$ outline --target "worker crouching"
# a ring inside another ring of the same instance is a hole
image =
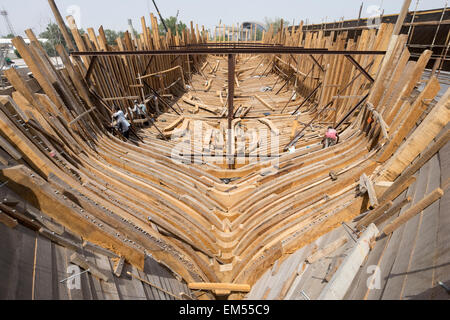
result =
[[[328,127],[327,131],[325,135],[325,138],[322,140],[323,148],[327,148],[337,144],[339,143],[339,136],[336,130],[332,127]]]
[[[115,112],[112,116],[113,127],[119,131],[126,139],[129,139],[130,128],[130,124],[126,119],[126,117],[122,110],[116,106],[114,106],[114,112]]]
[[[132,110],[133,114],[139,119],[146,120],[144,123],[145,126],[149,126],[149,122],[147,116],[147,108],[145,104],[143,103],[139,104],[137,100],[134,101],[134,106]]]

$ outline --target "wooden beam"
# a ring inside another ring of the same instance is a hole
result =
[[[342,237],[329,244],[325,247],[317,251],[305,259],[310,264],[312,264],[325,257],[326,257],[347,243],[348,239],[347,240],[347,236],[342,236]]]
[[[374,208],[378,206],[379,204],[376,194],[374,186],[371,180],[371,178],[370,180],[364,172],[363,175],[361,177],[363,181],[368,194],[371,207]]]
[[[116,263],[114,267],[114,274],[118,277],[120,278],[122,273],[125,261],[124,257],[120,257],[120,258]]]
[[[69,121],[69,125],[72,125],[77,122],[84,118],[84,117],[88,115],[92,112],[96,110],[96,107],[92,108],[91,109],[86,111],[78,116],[73,120],[70,123]]]
[[[402,215],[393,221],[383,228],[382,233],[384,235],[388,235],[393,232],[402,225],[416,215],[421,212],[436,201],[440,199],[444,194],[444,190],[437,188],[432,192],[409,209],[402,214]]]
[[[273,107],[271,105],[258,95],[255,95],[254,97],[265,106],[271,110],[271,111],[275,111],[277,110]]]
[[[389,209],[386,211],[379,217],[370,222],[379,225],[388,219],[393,216],[403,208],[404,206],[412,201],[412,197],[408,197],[394,205]]]
[[[350,251],[340,267],[329,282],[322,291],[317,300],[342,300],[368,254],[370,250],[370,241],[375,238],[379,231],[375,225],[371,224],[361,236],[352,251]]]
[[[54,219],[75,234],[81,236],[86,240],[111,250],[118,255],[122,255],[131,263],[142,270],[144,265],[144,253],[136,248],[127,244],[118,238],[113,233],[112,228],[105,225],[101,228],[94,224],[90,219],[86,218],[87,212],[82,213],[80,209],[70,200],[59,192],[55,192],[55,190],[49,183],[39,176],[37,176],[29,169],[22,165],[17,166],[0,170],[2,177],[15,181],[15,184],[10,186],[16,193],[22,194],[25,200],[30,202],[31,205],[38,206],[43,213]]]
[[[388,211],[389,208],[393,205],[393,201],[387,201],[375,209],[371,211],[365,216],[360,220],[358,222],[355,226],[357,230],[361,231],[364,227],[370,225],[370,223]]]
[[[110,280],[109,276],[99,269],[93,264],[83,257],[77,253],[73,253],[70,257],[70,262],[76,265],[77,265],[90,273],[97,278],[106,282],[109,282]]]
[[[411,0],[404,0],[404,2],[398,17],[394,28],[393,33],[394,36],[399,35],[404,24],[405,19],[408,13],[411,2]]]
[[[54,0],[48,0],[49,4],[57,22],[61,32],[67,45],[69,49],[70,50],[75,51],[76,49],[69,34],[67,30],[67,28],[61,15],[60,12],[57,7]]]
[[[87,83],[90,83],[90,77],[92,73],[94,70],[95,65],[98,57],[97,56],[93,56],[91,60],[87,71],[84,77],[84,78]]]
[[[384,169],[377,180],[381,180],[394,181],[412,162],[420,153],[422,153],[433,140],[448,123],[450,116],[450,89],[448,89],[441,99],[419,126],[402,145],[392,158],[386,162]]]
[[[2,223],[8,227],[13,229],[14,228],[18,225],[18,221],[15,219],[4,213],[0,211],[0,223]]]
[[[18,160],[22,159],[22,154],[15,149],[6,139],[1,136],[0,137],[0,147],[4,149],[12,158],[18,161]]]
[[[209,291],[220,290],[226,290],[236,292],[250,292],[251,290],[251,286],[246,284],[223,283],[189,283],[188,285],[189,289],[196,290],[205,290]]]

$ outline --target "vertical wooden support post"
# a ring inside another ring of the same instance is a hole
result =
[[[66,26],[62,17],[56,5],[54,0],[48,0],[49,4],[54,15],[58,25],[64,38],[66,43],[69,50],[74,51],[76,50],[71,38],[67,30]]]
[[[393,32],[387,51],[380,68],[378,73],[377,78],[378,79],[383,76],[387,67],[387,63],[389,60],[391,55],[392,55],[400,33],[404,23],[404,21],[408,13],[408,10],[410,6],[411,2],[411,0],[404,0],[404,2],[401,11],[399,15],[395,26]]]
[[[411,3],[411,0],[404,0],[404,2],[400,13],[398,19],[394,28],[393,35],[399,35],[403,26],[404,22],[405,19],[408,13],[409,8]]]
[[[235,54],[229,54],[228,57],[228,130],[227,134],[228,148],[227,152],[228,158],[228,163],[231,169],[233,165],[234,154],[232,154],[232,149],[233,151],[232,145],[234,142],[232,138],[233,137],[232,130],[232,124],[234,112],[234,94],[235,72]]]

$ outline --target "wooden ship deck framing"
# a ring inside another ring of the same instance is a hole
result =
[[[28,46],[20,36],[12,41],[40,86],[33,89],[14,68],[4,73],[15,90],[10,96],[0,96],[0,199],[0,275],[10,280],[0,282],[0,299],[448,299],[450,277],[448,188],[449,184],[449,127],[450,90],[444,90],[435,74],[422,78],[433,52],[427,49],[413,62],[407,45],[408,35],[399,33],[410,1],[406,1],[396,25],[383,22],[379,29],[366,29],[350,40],[347,31],[306,30],[302,26],[265,32],[261,42],[241,43],[237,38],[210,43],[206,32],[193,24],[181,34],[159,36],[157,19],[151,14],[149,28],[142,17],[142,33],[133,41],[128,31],[113,47],[107,44],[103,28],[81,35],[72,17],[67,18],[74,44],[53,0],[49,0],[70,52],[62,46],[55,47],[65,67],[56,69],[30,29],[26,32],[31,41]],[[110,129],[112,104],[129,113],[135,99],[146,101],[149,111],[146,119],[132,119],[131,138],[127,141]],[[84,269],[80,288],[70,289],[64,284],[70,264]],[[323,150],[321,141],[329,125],[338,128],[341,142]],[[367,280],[375,269],[380,271],[380,282],[369,286]]]

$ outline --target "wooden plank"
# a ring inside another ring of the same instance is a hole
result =
[[[356,295],[356,298],[362,298],[369,300],[378,300],[382,297],[384,288],[389,280],[389,275],[396,258],[397,251],[402,241],[403,231],[404,227],[400,229],[386,238],[376,242],[374,252],[378,252],[379,256],[375,261],[370,264],[377,265],[380,269],[380,288],[376,288],[368,289],[366,283],[360,283],[358,291],[364,291],[360,295]],[[404,192],[404,197],[414,197],[415,185],[414,183],[408,190]],[[366,264],[367,266],[372,256],[371,254]],[[401,210],[404,212],[408,206],[408,205]]]
[[[82,247],[86,250],[94,252],[111,258],[119,258],[119,256],[109,250],[103,248],[88,241],[83,241]]]
[[[380,180],[394,181],[411,163],[420,153],[424,151],[427,147],[447,124],[450,118],[450,88],[447,91],[438,103],[413,133],[386,164],[385,169],[380,176]]]
[[[374,208],[378,206],[379,204],[376,194],[374,186],[371,179],[369,179],[365,173],[362,176],[362,178],[366,187],[369,196],[370,206]]]
[[[412,197],[408,197],[394,205],[386,211],[379,217],[374,220],[373,223],[376,223],[374,224],[379,225],[385,221],[393,216],[403,208],[404,206],[412,201]]]
[[[48,0],[50,6],[52,10],[59,27],[62,34],[68,47],[71,51],[75,51],[75,47],[72,41],[72,39],[69,35],[66,28],[66,25],[56,5],[54,0]]]
[[[239,292],[250,292],[252,286],[244,284],[224,283],[188,283],[188,285],[189,289],[198,290],[225,290]]]
[[[52,242],[52,268],[53,295],[53,300],[71,300],[71,290],[69,290],[66,282],[60,282],[63,280],[73,275],[68,273],[68,264],[66,252],[66,248],[60,246]],[[77,293],[80,294],[80,292]]]
[[[70,262],[79,266],[85,270],[89,270],[90,273],[99,279],[104,281],[106,282],[110,281],[109,277],[105,273],[100,270],[94,265],[89,262],[83,257],[78,254],[79,253],[75,253],[70,256]]]
[[[121,276],[125,261],[126,260],[122,257],[120,257],[120,258],[117,262],[114,267],[114,273],[116,276],[116,277],[120,278]]]
[[[406,223],[402,225],[394,233],[390,235],[393,239],[397,233],[401,233],[401,240],[397,240],[399,245],[395,247],[392,238],[389,244],[396,248],[395,252],[393,252],[393,261],[390,261],[391,265],[386,274],[382,274],[382,276],[386,282],[380,295],[382,300],[391,299],[400,299],[401,293],[411,257],[413,252],[417,237],[417,232],[420,220],[419,216],[415,216]],[[413,195],[413,201],[410,207],[407,207],[403,210],[401,212],[400,216],[406,212],[409,208],[414,205],[424,197],[426,192],[428,181],[429,165],[428,163],[423,167],[421,168]],[[386,268],[386,266],[380,266],[380,268]],[[383,273],[386,271],[382,270]]]
[[[84,236],[86,240],[94,243],[108,243],[103,240],[100,242],[98,237],[106,236],[112,243],[116,243],[115,248],[120,249],[129,262],[134,263],[138,266],[143,266],[144,255],[135,249],[126,245],[106,231],[102,231],[94,224],[81,215],[81,211],[74,209],[73,203],[66,196],[66,199],[61,195],[53,190],[48,183],[41,178],[33,175],[31,171],[23,166],[4,169],[1,171],[3,176],[8,176],[16,181],[21,181],[21,188],[32,188],[36,190],[33,195],[34,199],[41,198],[39,202],[40,210],[57,221],[76,234]],[[15,192],[21,192],[19,189]],[[120,251],[115,254],[120,254]]]
[[[52,246],[51,241],[41,236],[37,236],[36,251],[35,273],[34,286],[34,300],[49,300],[53,299],[53,286],[54,288],[53,279],[53,272],[52,274],[53,267],[52,250]]]
[[[258,95],[255,95],[254,97],[265,106],[271,110],[271,111],[275,111],[277,110],[266,101]]]
[[[92,297],[93,300],[106,300],[107,298],[104,293],[103,290],[102,283],[101,285],[102,280],[98,279],[99,278],[93,276],[89,273],[84,273],[87,277],[89,283],[90,293]],[[96,256],[94,253],[87,251],[81,250],[81,252],[86,260],[90,263],[96,265]]]
[[[383,228],[382,232],[385,236],[393,232],[401,225],[422,211],[436,201],[441,198],[444,193],[443,189],[437,188],[432,192],[420,201],[413,206],[402,215],[393,221]]]
[[[361,265],[369,252],[369,243],[379,232],[375,225],[371,224],[361,236],[353,249],[347,256],[339,268],[330,281],[320,294],[318,300],[341,300],[345,295]]]
[[[81,244],[76,243],[71,240],[61,236],[45,228],[39,228],[39,233],[44,237],[63,247],[70,249],[75,251],[81,248]]]
[[[436,201],[420,213],[420,224],[418,232],[418,238],[410,262],[407,275],[401,297],[401,299],[421,299],[426,300],[431,299],[431,293],[430,289],[434,286],[433,280],[435,270],[440,267],[435,264],[436,244],[437,246],[436,235],[438,234],[439,222],[439,210],[440,202]],[[440,169],[437,155],[430,160],[429,180],[427,190],[429,192],[440,186]]]
[[[116,279],[113,275],[112,265],[107,257],[99,254],[95,254],[95,265],[102,273],[105,276],[110,280],[108,281],[100,281],[100,283],[105,300],[120,300],[122,296],[116,281]]]
[[[333,252],[347,243],[348,239],[347,236],[343,236],[338,239],[324,247],[308,257],[305,261],[311,264],[312,264],[321,259],[324,257],[326,257]]]
[[[387,160],[395,151],[401,144],[409,132],[413,129],[420,117],[426,109],[428,107],[428,103],[425,101],[431,101],[436,95],[440,91],[440,86],[437,78],[433,77],[428,83],[427,85],[410,108],[409,115],[404,121],[402,125],[399,129],[395,134],[393,138],[386,147],[383,152],[378,161],[383,162]]]
[[[140,281],[136,279],[131,279],[133,285],[136,293],[136,299],[139,300],[149,300],[152,298],[147,296],[145,289],[141,281]],[[137,274],[138,272],[134,267],[130,265],[131,266],[125,266],[125,272],[127,275],[129,271],[130,272],[134,274]]]
[[[22,159],[22,154],[15,149],[6,139],[1,136],[0,137],[0,147],[2,147],[13,159],[18,160]]]
[[[15,229],[8,228],[0,223],[0,236],[2,240],[1,248],[2,258],[0,262],[0,275],[4,278],[0,283],[0,298],[8,300],[32,300],[33,273],[35,252],[35,244],[36,240],[34,232],[20,225]]]
[[[18,225],[18,224],[17,220],[2,212],[0,212],[0,222],[2,223],[6,226],[13,229],[14,228]]]

